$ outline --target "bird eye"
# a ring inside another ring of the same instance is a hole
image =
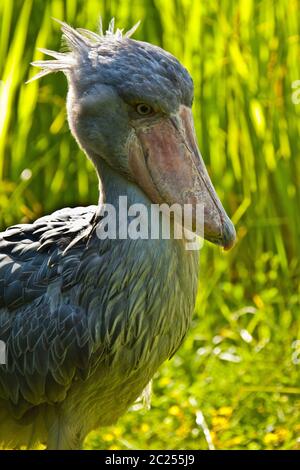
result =
[[[136,105],[136,109],[137,113],[143,116],[145,116],[151,114],[153,111],[152,107],[144,103],[140,103]]]

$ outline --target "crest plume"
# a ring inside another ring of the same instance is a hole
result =
[[[63,39],[66,44],[69,51],[64,53],[41,48],[37,49],[41,52],[53,58],[55,60],[43,60],[31,62],[31,65],[42,69],[39,73],[25,83],[29,83],[51,73],[61,71],[67,73],[76,64],[78,56],[88,55],[89,51],[109,40],[121,41],[124,38],[128,38],[132,36],[140,24],[140,20],[128,31],[123,36],[123,30],[114,28],[115,21],[112,17],[107,30],[104,34],[103,31],[102,20],[100,16],[99,29],[99,33],[80,28],[77,29],[73,28],[66,23],[54,18],[53,19],[61,25],[61,30],[63,34]]]

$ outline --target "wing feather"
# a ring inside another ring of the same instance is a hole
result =
[[[84,377],[88,376],[89,362],[93,346],[93,340],[89,330],[86,312],[69,297],[68,292],[72,285],[74,273],[84,256],[83,246],[74,246],[69,252],[62,254],[70,242],[87,229],[95,214],[96,206],[91,206],[86,208],[66,209],[58,211],[50,216],[38,219],[35,223],[13,226],[0,234],[0,339],[6,342],[7,362],[0,366],[0,398],[7,400],[12,404],[15,416],[20,418],[31,408],[42,403],[53,403],[64,399],[75,376]]]

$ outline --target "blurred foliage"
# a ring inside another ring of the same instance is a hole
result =
[[[151,410],[130,411],[116,426],[91,433],[86,442],[86,448],[217,449],[300,449],[300,394],[299,371],[300,355],[299,288],[300,220],[300,160],[299,156],[300,106],[292,103],[292,83],[300,78],[300,0],[143,0],[0,0],[0,224],[2,228],[17,222],[27,222],[61,207],[96,203],[98,195],[96,176],[91,165],[79,150],[68,129],[65,109],[66,83],[63,76],[54,75],[25,86],[25,81],[35,73],[28,63],[43,57],[36,47],[60,49],[59,27],[50,17],[62,19],[77,27],[96,29],[100,13],[105,24],[115,15],[118,26],[128,30],[138,19],[143,20],[134,38],[158,44],[176,55],[192,74],[195,86],[194,114],[199,144],[216,188],[237,228],[239,242],[228,255],[207,244],[201,255],[201,275],[196,312],[191,330],[184,345],[176,356],[162,367],[155,377]]]

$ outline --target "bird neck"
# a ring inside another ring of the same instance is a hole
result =
[[[176,253],[177,258],[187,262],[191,261],[196,270],[198,255],[198,251],[187,247],[187,240],[183,237],[175,237],[174,220],[167,215],[162,211],[158,211],[159,215],[155,218],[154,214],[158,205],[153,205],[151,201],[145,193],[134,183],[130,181],[124,176],[112,168],[103,160],[97,162],[97,170],[99,178],[99,186],[100,190],[99,203],[99,211],[104,204],[114,206],[116,218],[117,234],[124,233],[129,234],[127,230],[130,224],[135,217],[130,210],[135,205],[133,212],[138,211],[140,215],[139,220],[139,226],[143,229],[138,232],[144,235],[140,237],[154,240],[154,248],[170,253]],[[169,226],[169,235],[165,236],[164,228]],[[126,197],[126,201],[120,197]],[[121,224],[125,227],[122,229]],[[126,228],[124,224],[128,224]]]
[[[143,191],[134,183],[130,181],[124,176],[109,166],[102,158],[97,163],[97,170],[99,181],[99,205],[104,203],[113,205],[117,210],[119,206],[119,200],[120,196],[127,196],[128,205],[136,203],[141,203],[146,205],[147,207],[151,205],[151,201]]]

